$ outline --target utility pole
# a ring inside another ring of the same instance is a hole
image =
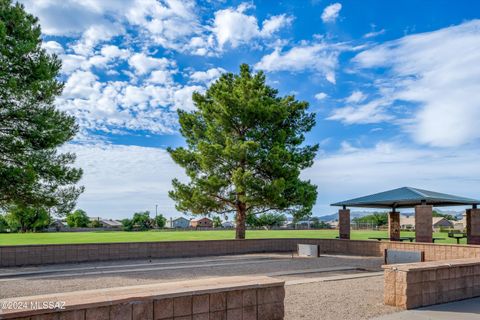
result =
[[[156,212],[155,216],[157,219],[158,213],[158,204],[156,204],[155,207],[155,214]]]

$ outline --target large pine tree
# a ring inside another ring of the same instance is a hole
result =
[[[247,215],[268,212],[290,213],[297,218],[309,215],[316,200],[316,186],[299,178],[301,170],[312,165],[318,146],[304,145],[304,134],[312,129],[315,124],[315,115],[307,112],[308,102],[296,101],[293,96],[278,97],[278,91],[265,84],[265,75],[261,72],[253,74],[248,65],[240,66],[240,74],[225,73],[204,94],[194,93],[193,98],[196,108],[193,112],[178,111],[181,131],[186,140],[187,148],[168,149],[174,161],[185,169],[191,182],[183,183],[176,179],[172,181],[174,190],[170,192],[170,197],[175,200],[177,209],[184,212],[203,215],[215,213],[219,214],[236,213],[236,239],[245,239],[245,221]]]
[[[69,210],[83,189],[75,186],[81,177],[82,170],[71,167],[76,155],[69,153],[58,154],[57,148],[74,137],[78,129],[74,118],[55,108],[54,98],[62,93],[63,83],[57,80],[62,63],[57,56],[48,54],[42,47],[41,30],[37,18],[25,12],[24,7],[18,3],[13,5],[10,0],[0,0],[0,207],[4,208],[15,204],[27,207],[55,207],[60,213]]]

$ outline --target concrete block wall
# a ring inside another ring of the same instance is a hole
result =
[[[433,262],[392,265],[383,266],[384,270],[384,303],[390,305],[405,309],[409,309],[442,303],[471,298],[480,296],[480,259],[459,259],[441,262],[437,261]]]
[[[266,277],[225,277],[218,278],[159,284],[73,292],[51,295],[15,298],[9,299],[20,301],[65,301],[65,310],[6,310],[0,311],[0,319],[30,319],[99,320],[195,320],[211,319],[236,320],[280,320],[284,318],[284,303],[285,291],[283,282]],[[0,303],[7,302],[3,299]]]
[[[288,239],[263,239],[229,240],[186,241],[145,242],[123,243],[63,244],[41,245],[0,246],[0,267],[11,267],[29,265],[37,265],[119,260],[130,259],[168,258],[195,257],[236,254],[282,252],[296,252],[298,243],[314,244],[319,245],[323,253],[336,253],[366,255],[372,255],[377,256],[382,254],[378,243],[374,241],[355,241],[332,239]]]
[[[422,243],[398,242],[380,242],[380,249],[382,253],[386,249],[391,249],[409,251],[425,251],[425,261],[437,261],[457,259],[480,258],[480,246],[476,245],[464,245],[444,244]]]
[[[385,248],[391,249],[421,251],[425,251],[425,257],[427,261],[480,257],[480,245],[452,245],[425,243],[415,243],[368,240],[361,241],[357,240],[335,239],[309,239],[285,238],[283,239],[261,239],[193,241],[146,242],[124,243],[73,244],[43,245],[0,246],[0,267],[14,267],[28,265],[74,263],[96,261],[106,261],[132,259],[172,258],[210,256],[221,255],[257,253],[290,252],[296,252],[298,244],[308,244],[319,245],[320,253],[360,255],[369,256],[382,256]]]

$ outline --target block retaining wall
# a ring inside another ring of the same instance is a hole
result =
[[[199,280],[94,290],[72,292],[40,296],[22,297],[0,300],[1,304],[7,306],[9,302],[27,302],[26,306],[41,305],[45,302],[65,302],[64,309],[60,310],[27,308],[7,309],[0,310],[0,319],[47,320],[47,319],[80,320],[202,320],[215,319],[238,320],[280,320],[284,318],[284,299],[285,295],[284,282],[267,277],[225,277]]]
[[[297,244],[301,243],[319,245],[320,253],[374,256],[382,256],[385,249],[424,251],[426,261],[430,261],[469,258],[480,258],[480,246],[468,245],[453,245],[422,243],[412,243],[369,240],[367,241],[336,239],[308,239],[284,238],[282,239],[214,240],[202,241],[133,242],[127,243],[62,244],[38,245],[0,246],[0,267],[12,267],[28,265],[54,264],[120,260],[129,259],[168,258],[195,257],[237,254],[284,252],[293,252],[297,250]]]
[[[480,296],[480,259],[455,259],[457,260],[427,262],[423,263],[400,264],[383,266],[384,270],[384,303],[390,305],[405,309],[409,309],[454,301],[476,297]]]

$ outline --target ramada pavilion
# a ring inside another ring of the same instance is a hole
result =
[[[339,235],[340,239],[350,239],[350,211],[347,207],[375,208],[384,209],[392,209],[389,213],[389,236],[391,241],[400,241],[400,214],[396,209],[405,208],[415,208],[415,242],[432,242],[432,211],[433,207],[460,206],[464,206],[468,205],[472,207],[466,210],[467,232],[467,244],[480,244],[480,211],[477,207],[480,202],[479,200],[425,190],[408,187],[403,187],[395,189],[361,197],[332,204],[332,206],[337,206],[342,207],[339,211]]]

